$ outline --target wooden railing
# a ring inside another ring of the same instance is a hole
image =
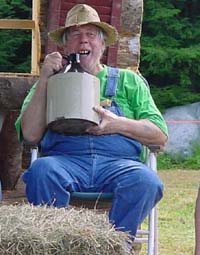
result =
[[[18,19],[0,19],[0,29],[23,29],[32,30],[32,35],[31,54],[31,75],[39,75],[39,68],[41,51],[40,30],[39,25],[40,5],[40,0],[33,0],[32,9],[32,20]],[[0,73],[2,75],[11,75],[11,73]],[[12,73],[15,74],[16,76],[16,73]]]

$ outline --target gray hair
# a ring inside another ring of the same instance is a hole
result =
[[[107,38],[107,34],[100,28],[96,26],[97,30],[97,33],[100,39],[105,42],[105,41]],[[66,43],[69,37],[70,33],[70,29],[68,27],[64,32],[62,37],[62,41],[64,45]]]

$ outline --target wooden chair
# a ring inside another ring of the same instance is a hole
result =
[[[85,207],[89,209],[95,209],[108,210],[111,206],[113,194],[111,193],[106,193],[72,192],[71,194],[70,205],[78,207]],[[143,229],[139,227],[134,243],[140,243],[138,244],[147,243],[147,255],[158,255],[158,227],[157,210],[155,206],[151,211],[147,218],[147,228]],[[145,147],[145,162],[153,171],[157,172],[157,160],[156,158],[157,152],[161,150],[161,147],[158,145],[151,146]],[[38,155],[38,147],[34,145],[31,149],[31,164],[37,159]]]

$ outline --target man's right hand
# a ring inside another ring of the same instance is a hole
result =
[[[46,80],[56,72],[58,72],[63,67],[62,62],[62,55],[58,52],[54,52],[49,54],[45,57],[41,70],[41,72],[40,79],[45,80]]]

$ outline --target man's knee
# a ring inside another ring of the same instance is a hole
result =
[[[44,177],[50,173],[53,169],[53,163],[50,157],[41,157],[34,161],[30,167],[29,166],[28,173],[30,174],[35,178],[40,178]]]
[[[140,176],[139,176],[137,184],[136,182],[136,187],[141,194],[142,196],[142,194],[148,198],[148,196],[150,200],[151,196],[153,200],[153,198],[157,201],[159,201],[163,196],[164,185],[159,177],[153,170],[148,169],[144,168],[146,169],[141,170]]]

